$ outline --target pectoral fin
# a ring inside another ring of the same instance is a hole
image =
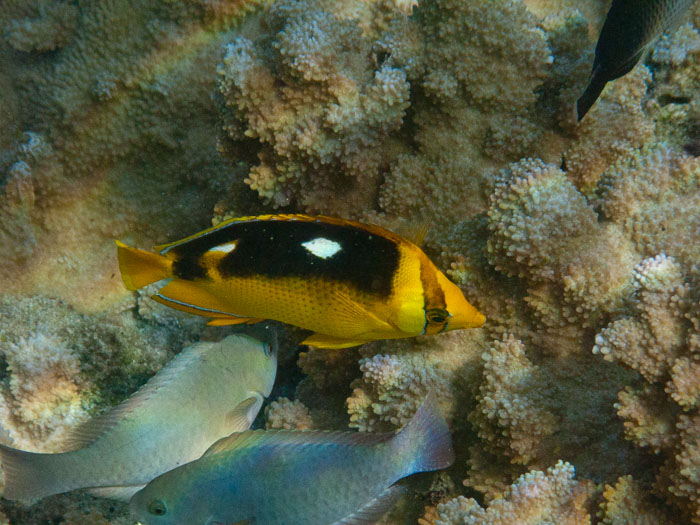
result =
[[[332,314],[334,331],[337,333],[347,333],[348,337],[342,339],[362,340],[367,341],[361,334],[372,333],[390,333],[396,330],[384,320],[380,319],[377,315],[363,305],[358,303],[342,291],[335,291],[332,296],[333,301],[332,306]],[[354,346],[361,343],[354,343],[346,346]]]
[[[321,348],[335,349],[348,348],[365,344],[370,341],[364,340],[351,340],[323,334],[315,333],[305,339],[301,344],[309,345]]]
[[[263,397],[257,393],[253,393],[253,395],[236,406],[234,410],[227,415],[227,419],[229,423],[229,432],[240,432],[248,429],[255,419],[263,403]]]

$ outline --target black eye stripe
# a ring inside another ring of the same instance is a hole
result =
[[[426,322],[437,324],[442,324],[447,322],[452,315],[446,310],[439,308],[435,308],[426,311],[425,315],[426,319]]]

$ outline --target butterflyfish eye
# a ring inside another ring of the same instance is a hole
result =
[[[166,514],[167,510],[166,506],[164,502],[160,500],[152,500],[148,505],[148,512],[154,515],[158,516],[162,516]]]
[[[426,311],[426,318],[428,322],[436,324],[443,324],[448,320],[451,315],[448,311],[444,309],[437,308]]]

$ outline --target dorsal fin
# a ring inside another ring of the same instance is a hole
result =
[[[430,229],[430,225],[431,221],[428,219],[420,219],[416,218],[407,221],[398,228],[396,233],[400,235],[418,247],[422,247],[428,232]]]
[[[373,224],[359,222],[347,219],[322,215],[316,216],[312,216],[301,214],[280,214],[276,215],[268,214],[270,215],[248,216],[234,218],[223,221],[217,225],[177,241],[160,245],[154,247],[155,251],[162,255],[166,255],[172,248],[185,244],[195,239],[206,236],[214,232],[236,223],[256,221],[288,221],[311,222],[321,222],[343,226],[348,226],[364,230],[391,240],[398,243],[404,240],[402,236],[384,228]]]
[[[406,493],[406,489],[397,485],[393,485],[385,490],[358,510],[350,515],[336,522],[331,525],[368,525],[376,523],[395,504],[399,497]]]
[[[279,448],[286,447],[315,446],[329,444],[352,446],[370,446],[383,443],[393,438],[396,434],[392,432],[386,433],[376,433],[308,430],[310,431],[280,430],[253,430],[232,434],[217,441],[204,453],[203,457],[233,450],[261,446]]]
[[[185,349],[177,355],[158,372],[144,385],[130,397],[114,408],[77,426],[69,431],[64,443],[67,451],[84,447],[92,443],[117,424],[126,416],[131,414],[180,375],[185,370],[194,365],[211,346],[219,343],[200,342]]]

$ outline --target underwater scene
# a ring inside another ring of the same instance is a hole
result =
[[[700,524],[700,3],[693,0],[0,0],[0,525],[468,525]]]

